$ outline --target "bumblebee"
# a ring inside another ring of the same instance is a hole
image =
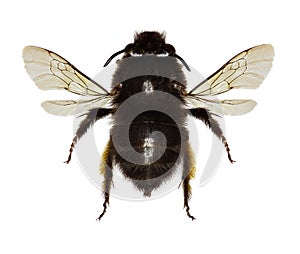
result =
[[[107,91],[103,86],[87,76],[62,57],[51,51],[39,47],[31,46],[24,47],[23,56],[27,72],[39,88],[45,90],[54,89],[70,91],[83,97],[78,100],[54,100],[42,102],[42,107],[49,113],[62,116],[79,115],[83,118],[73,138],[66,163],[70,162],[72,153],[78,141],[95,122],[107,116],[111,116],[112,122],[109,140],[103,153],[99,171],[103,176],[103,192],[104,198],[103,211],[98,218],[100,220],[106,212],[109,201],[114,169],[118,167],[123,175],[132,182],[134,186],[146,196],[150,197],[151,193],[172,177],[178,168],[181,173],[184,200],[184,207],[189,218],[196,219],[190,213],[189,201],[191,197],[191,190],[190,181],[195,175],[195,159],[189,141],[189,132],[186,125],[187,117],[191,116],[202,121],[223,143],[230,162],[233,163],[228,143],[215,117],[217,115],[240,115],[251,111],[256,105],[256,101],[240,99],[218,100],[215,96],[238,88],[252,89],[257,88],[267,75],[271,67],[274,54],[273,46],[267,44],[253,47],[242,52],[235,56],[200,84],[196,84],[192,90],[188,91],[186,78],[183,70],[191,71],[186,62],[176,52],[174,46],[165,42],[165,34],[157,32],[143,32],[135,34],[134,42],[129,44],[123,49],[113,54],[107,61],[104,66],[108,65],[114,57],[123,54],[122,58],[117,61],[117,67],[112,77],[111,90]]]

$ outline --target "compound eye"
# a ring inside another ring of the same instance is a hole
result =
[[[132,55],[135,56],[140,56],[146,52],[144,50],[140,48],[136,48],[136,49],[132,51]]]
[[[144,54],[145,53],[143,49],[139,48],[136,50],[137,55],[138,54]]]

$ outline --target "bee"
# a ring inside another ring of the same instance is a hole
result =
[[[51,114],[63,116],[74,115],[83,117],[72,141],[66,163],[70,162],[73,150],[80,139],[95,122],[107,116],[111,116],[112,122],[109,140],[103,153],[100,172],[103,176],[103,193],[104,199],[103,210],[98,219],[100,220],[106,212],[109,202],[113,176],[113,169],[118,166],[122,174],[133,183],[135,187],[147,197],[173,176],[176,168],[180,168],[184,200],[184,207],[189,218],[196,219],[190,213],[189,201],[192,193],[189,181],[195,177],[195,159],[189,141],[189,134],[186,124],[188,115],[202,121],[223,143],[230,162],[234,162],[230,153],[229,145],[215,116],[226,115],[239,115],[244,114],[252,110],[256,104],[254,100],[235,99],[219,100],[213,96],[225,93],[233,89],[253,89],[258,87],[267,75],[271,68],[274,55],[273,47],[268,44],[261,45],[250,48],[236,55],[226,63],[218,70],[191,90],[187,91],[187,83],[184,69],[191,70],[187,64],[176,52],[174,46],[165,42],[165,33],[147,31],[135,34],[134,41],[112,55],[106,62],[104,68],[117,56],[123,54],[122,58],[117,61],[117,67],[112,77],[111,90],[107,91],[103,86],[87,76],[62,57],[51,51],[39,47],[31,46],[24,47],[23,56],[26,69],[31,78],[41,90],[53,89],[64,90],[83,96],[81,100],[54,100],[42,102],[42,107]],[[131,113],[136,110],[135,114]]]

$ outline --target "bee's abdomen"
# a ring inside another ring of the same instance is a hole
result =
[[[138,116],[130,123],[123,123],[114,126],[114,134],[118,136],[118,131],[124,130],[124,128],[129,128],[129,145],[124,138],[127,135],[120,135],[114,139],[117,153],[116,156],[116,161],[125,177],[130,178],[139,189],[149,194],[154,189],[158,188],[162,182],[173,174],[180,159],[181,146],[188,140],[188,134],[184,124],[185,119],[178,118],[176,121],[163,113],[155,111],[149,111],[143,113]],[[146,182],[143,180],[151,180]]]

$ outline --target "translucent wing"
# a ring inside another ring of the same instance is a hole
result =
[[[94,99],[78,100],[59,100],[43,101],[42,106],[48,113],[60,116],[64,116],[75,115],[83,113],[95,108],[109,108],[110,102],[111,102],[110,98],[92,98]]]
[[[194,107],[202,107],[206,105],[210,111],[219,114],[219,113],[233,115],[243,114],[252,110],[256,104],[253,100],[225,100],[221,101],[214,99],[210,99],[209,97],[221,94],[236,88],[255,89],[261,84],[271,69],[274,52],[272,45],[266,44],[254,47],[244,51],[234,57],[208,78],[193,89],[188,93],[186,99],[188,103]]]
[[[67,101],[45,101],[42,105],[47,112],[57,115],[71,115],[82,112],[89,109],[99,107],[99,104],[106,108],[109,104],[109,102],[112,98],[108,91],[74,67],[73,65],[63,58],[55,53],[39,47],[31,46],[26,46],[23,51],[23,59],[25,63],[25,67],[31,78],[41,90],[63,89],[76,94],[84,96],[88,96],[88,98],[83,100],[77,101],[65,100]]]
[[[210,112],[219,115],[241,115],[249,112],[255,107],[257,103],[253,100],[227,100],[207,99],[195,97],[191,98],[189,97],[188,99],[191,106],[190,108],[204,108],[208,110]]]

